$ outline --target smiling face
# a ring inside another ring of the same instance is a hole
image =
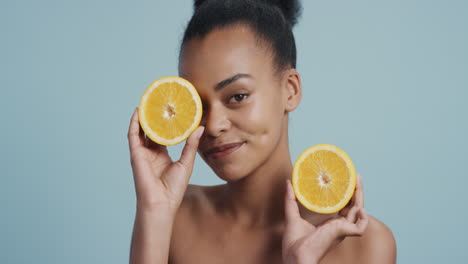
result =
[[[229,181],[236,181],[251,173],[267,162],[282,141],[287,142],[287,112],[295,108],[291,108],[288,92],[290,81],[287,74],[276,72],[271,51],[267,47],[261,45],[249,27],[241,25],[236,25],[214,30],[204,37],[193,39],[186,43],[180,57],[179,72],[180,76],[192,82],[200,95],[204,107],[202,120],[200,125],[205,126],[205,131],[200,140],[198,152],[205,161],[222,180]],[[209,153],[211,148],[232,143],[239,143],[232,148],[216,153]]]

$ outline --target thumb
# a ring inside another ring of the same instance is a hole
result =
[[[291,181],[288,179],[286,183],[285,207],[285,217],[287,222],[291,222],[293,220],[301,217],[296,199],[293,188],[291,184]]]
[[[192,169],[197,150],[199,144],[199,140],[204,131],[205,127],[201,126],[200,126],[190,135],[183,149],[179,162],[185,166],[187,168]]]

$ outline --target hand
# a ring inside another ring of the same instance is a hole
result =
[[[138,207],[152,208],[157,207],[163,207],[168,209],[175,213],[179,207],[188,184],[189,179],[192,173],[193,166],[200,138],[204,130],[204,127],[197,128],[189,137],[183,149],[180,159],[174,163],[168,154],[167,147],[153,142],[148,138],[146,138],[143,131],[140,127],[138,116],[138,109],[137,107],[132,116],[128,132],[128,137],[132,169],[134,178]]]
[[[287,181],[287,189],[285,199],[285,205],[286,227],[282,243],[282,248],[283,262],[289,264],[317,263],[325,256],[328,251],[340,242],[347,236],[361,236],[367,227],[368,222],[368,218],[363,207],[364,204],[362,182],[361,177],[358,173],[357,183],[353,197],[346,207],[339,212],[339,217],[327,221],[319,226],[315,226],[302,218],[300,215],[295,195],[290,180]]]

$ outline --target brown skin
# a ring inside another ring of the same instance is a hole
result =
[[[179,74],[193,83],[200,95],[205,109],[201,125],[205,127],[198,146],[198,152],[204,160],[226,184],[215,186],[205,186],[189,185],[175,216],[170,244],[169,263],[307,263],[307,251],[321,252],[315,261],[322,263],[396,263],[396,246],[392,233],[383,223],[359,209],[363,207],[362,183],[358,185],[353,199],[348,206],[339,213],[327,215],[312,212],[301,206],[287,190],[286,180],[290,179],[293,167],[288,144],[288,114],[299,105],[302,95],[300,75],[295,69],[289,68],[278,73],[275,68],[271,51],[255,38],[254,33],[245,25],[236,25],[213,31],[203,38],[189,41],[181,55]],[[205,152],[214,146],[234,142],[244,142],[238,150],[221,159],[215,159]],[[248,74],[252,77],[240,78],[219,90],[214,89],[218,83],[239,73]],[[301,237],[305,238],[297,251],[298,242]],[[347,227],[355,229],[348,232],[343,231]]]

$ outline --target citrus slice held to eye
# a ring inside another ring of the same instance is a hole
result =
[[[346,206],[352,197],[356,186],[356,174],[354,165],[348,155],[342,150],[335,146],[328,144],[318,144],[307,149],[298,157],[294,165],[292,177],[292,183],[295,194],[300,203],[309,210],[319,213],[325,214],[329,214],[337,212]]]
[[[202,105],[200,97],[193,85],[188,81],[180,77],[169,76],[158,79],[154,81],[147,87],[140,100],[138,112],[140,125],[147,136],[153,141],[159,144],[167,146],[177,144],[187,139],[192,132],[198,127],[202,116]]]

